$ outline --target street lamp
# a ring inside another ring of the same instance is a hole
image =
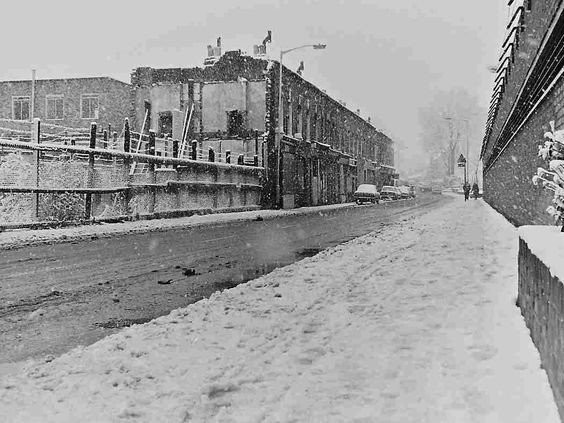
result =
[[[282,105],[282,81],[283,67],[282,63],[284,55],[293,51],[304,48],[311,47],[316,50],[321,50],[326,48],[326,44],[307,44],[285,50],[280,50],[279,71],[278,116],[278,134],[275,139],[276,157],[276,170],[277,174],[275,179],[276,183],[275,193],[276,197],[276,205],[280,205],[280,199],[281,195],[280,190],[280,143],[283,132],[283,119],[282,114],[283,110]]]
[[[280,62],[279,82],[278,111],[278,119],[279,123],[278,127],[280,135],[283,132],[282,106],[282,73],[283,75],[282,66],[283,56],[288,53],[300,49],[310,47],[317,50],[324,49],[326,48],[326,44],[307,44],[303,45],[289,49],[280,51],[280,59],[279,64]]]
[[[458,167],[464,167],[464,186],[468,185],[467,184],[467,169],[466,165],[467,161],[463,154],[461,153],[457,161]]]

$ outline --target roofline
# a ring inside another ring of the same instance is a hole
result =
[[[344,110],[360,124],[363,124],[384,137],[393,144],[395,144],[394,140],[385,134],[383,130],[376,128],[374,124],[344,105],[327,93],[321,88],[299,75],[287,66],[283,64],[284,69],[289,72],[295,77],[300,78],[313,89],[317,91],[322,96],[334,103],[335,106]],[[180,67],[158,68],[147,66],[141,66],[133,69],[131,73],[135,73],[138,69],[147,69],[165,71],[177,71],[197,69],[204,69],[206,68],[194,67]],[[216,81],[194,80],[204,84],[214,84],[236,82],[236,80],[232,81]],[[268,63],[268,60],[247,55],[240,55],[258,61]],[[248,82],[258,82],[264,79],[249,79]],[[281,64],[277,59],[270,60],[278,65]],[[158,81],[161,83],[165,83],[169,81]]]
[[[111,77],[103,76],[93,76],[91,77],[83,77],[61,78],[54,78],[36,79],[36,82],[47,81],[59,81],[80,80],[93,80],[99,79],[111,80],[128,86],[132,85],[130,84]],[[0,83],[29,83],[33,81],[30,79],[23,79],[19,80],[0,80]]]

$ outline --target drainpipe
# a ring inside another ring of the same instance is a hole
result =
[[[30,121],[33,121],[34,117],[35,97],[35,90],[36,70],[32,68],[32,75],[31,94],[31,104],[30,117]]]

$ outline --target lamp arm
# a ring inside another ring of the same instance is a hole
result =
[[[283,55],[292,51],[307,47],[312,47],[315,45],[311,44],[307,44],[303,45],[286,50],[282,50],[281,53],[281,55]]]

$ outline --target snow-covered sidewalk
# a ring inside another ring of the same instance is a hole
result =
[[[0,382],[0,420],[4,422],[263,422],[559,422],[558,415],[544,371],[516,304],[517,231],[480,200],[465,203],[459,197],[444,207],[417,218],[403,221],[301,261],[140,326],[134,326],[83,349],[76,349],[52,362],[30,365],[23,373]]]

